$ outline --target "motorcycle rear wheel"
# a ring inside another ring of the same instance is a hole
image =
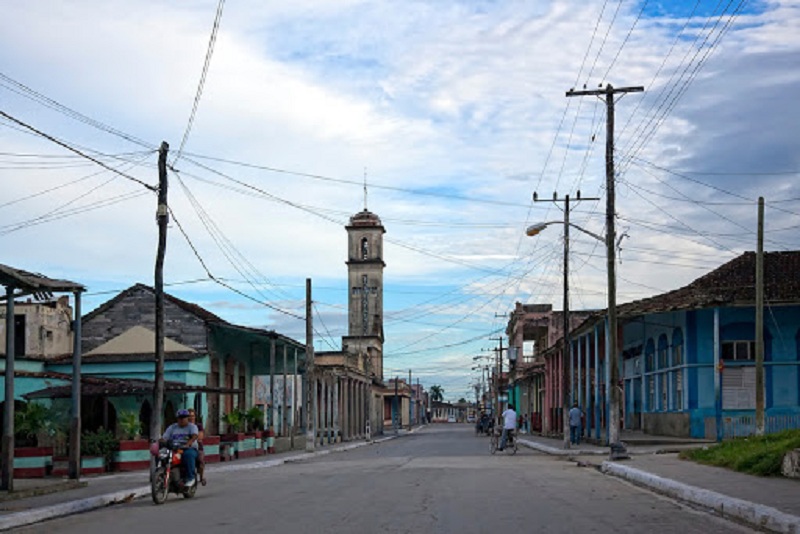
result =
[[[166,479],[166,471],[164,467],[160,467],[155,471],[151,487],[151,496],[154,504],[159,505],[163,504],[166,501],[168,493],[168,483]]]
[[[198,483],[197,481],[189,488],[188,488],[182,493],[183,497],[189,499],[194,497],[196,493]]]

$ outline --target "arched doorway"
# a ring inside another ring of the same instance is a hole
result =
[[[164,428],[161,429],[162,432],[172,424],[177,421],[176,416],[176,411],[172,402],[173,401],[167,401],[164,408],[164,415],[163,419],[164,423]]]
[[[144,437],[150,438],[151,431],[150,424],[151,426],[152,408],[148,400],[145,400],[142,404],[139,414],[139,419]]]

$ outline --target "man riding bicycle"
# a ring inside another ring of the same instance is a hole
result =
[[[502,451],[505,448],[509,435],[513,441],[517,422],[517,415],[514,409],[514,404],[509,404],[507,409],[502,413],[503,421],[504,421],[502,435],[500,445],[498,450]]]

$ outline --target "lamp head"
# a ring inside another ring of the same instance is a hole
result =
[[[526,236],[534,236],[538,234],[547,227],[547,223],[539,223],[529,226],[526,230]]]

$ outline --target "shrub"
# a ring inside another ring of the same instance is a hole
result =
[[[142,427],[141,421],[139,419],[138,414],[131,411],[124,411],[118,416],[117,423],[124,439],[131,440],[137,439],[141,435]]]
[[[737,438],[703,449],[684,451],[680,454],[681,458],[693,460],[703,464],[718,466],[760,476],[780,476],[782,460],[787,451],[800,447],[800,430],[790,430],[758,437]]]
[[[107,465],[110,465],[113,460],[114,452],[119,449],[119,442],[111,431],[101,428],[94,432],[86,432],[82,435],[81,442],[81,456],[96,456],[103,457]]]

